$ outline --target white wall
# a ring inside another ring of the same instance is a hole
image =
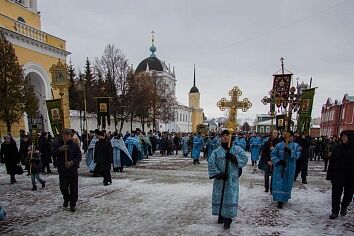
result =
[[[71,127],[70,128],[74,129],[80,133],[81,135],[80,117],[75,115],[72,115],[71,113],[70,119],[71,123]],[[87,118],[87,122],[88,130],[93,130],[97,129],[97,118],[92,116]],[[130,120],[129,122],[125,122],[123,126],[122,131],[123,135],[126,131],[131,131],[130,126]],[[107,126],[105,130],[108,132],[111,131],[112,133],[115,131],[114,122],[113,118],[111,118],[111,123],[110,127]],[[141,123],[139,122],[133,121],[133,129],[139,128],[142,129]],[[145,132],[147,132],[151,129],[149,127],[145,126]],[[120,123],[118,123],[117,127],[118,131],[120,127]],[[83,112],[82,115],[83,117]]]

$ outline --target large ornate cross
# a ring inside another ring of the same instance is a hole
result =
[[[217,104],[217,105],[221,111],[225,111],[223,110],[228,109],[230,110],[229,114],[229,118],[226,126],[235,130],[236,130],[237,126],[237,110],[240,109],[244,112],[245,112],[250,108],[252,107],[252,103],[246,98],[244,98],[241,102],[238,98],[242,95],[242,91],[236,86],[231,90],[229,92],[230,97],[231,95],[231,100],[226,100],[226,98],[221,98],[221,99]]]

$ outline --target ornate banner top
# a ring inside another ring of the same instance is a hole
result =
[[[51,85],[53,88],[61,90],[61,91],[68,87],[69,87],[68,72],[68,68],[66,64],[65,63],[63,64],[60,59],[59,59],[58,63],[51,66],[50,70],[49,70],[52,76],[52,81]]]

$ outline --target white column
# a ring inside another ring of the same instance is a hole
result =
[[[24,6],[26,7],[30,7],[30,0],[24,0],[22,1]]]
[[[30,3],[30,7],[33,11],[37,13],[38,9],[37,8],[37,0],[28,0]]]

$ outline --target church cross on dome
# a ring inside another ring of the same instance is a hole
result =
[[[154,44],[155,40],[154,37],[155,39],[155,32],[153,31],[151,32],[152,38],[152,46],[150,48],[150,53],[151,51],[150,57],[156,57],[155,53],[157,49],[156,48]]]

